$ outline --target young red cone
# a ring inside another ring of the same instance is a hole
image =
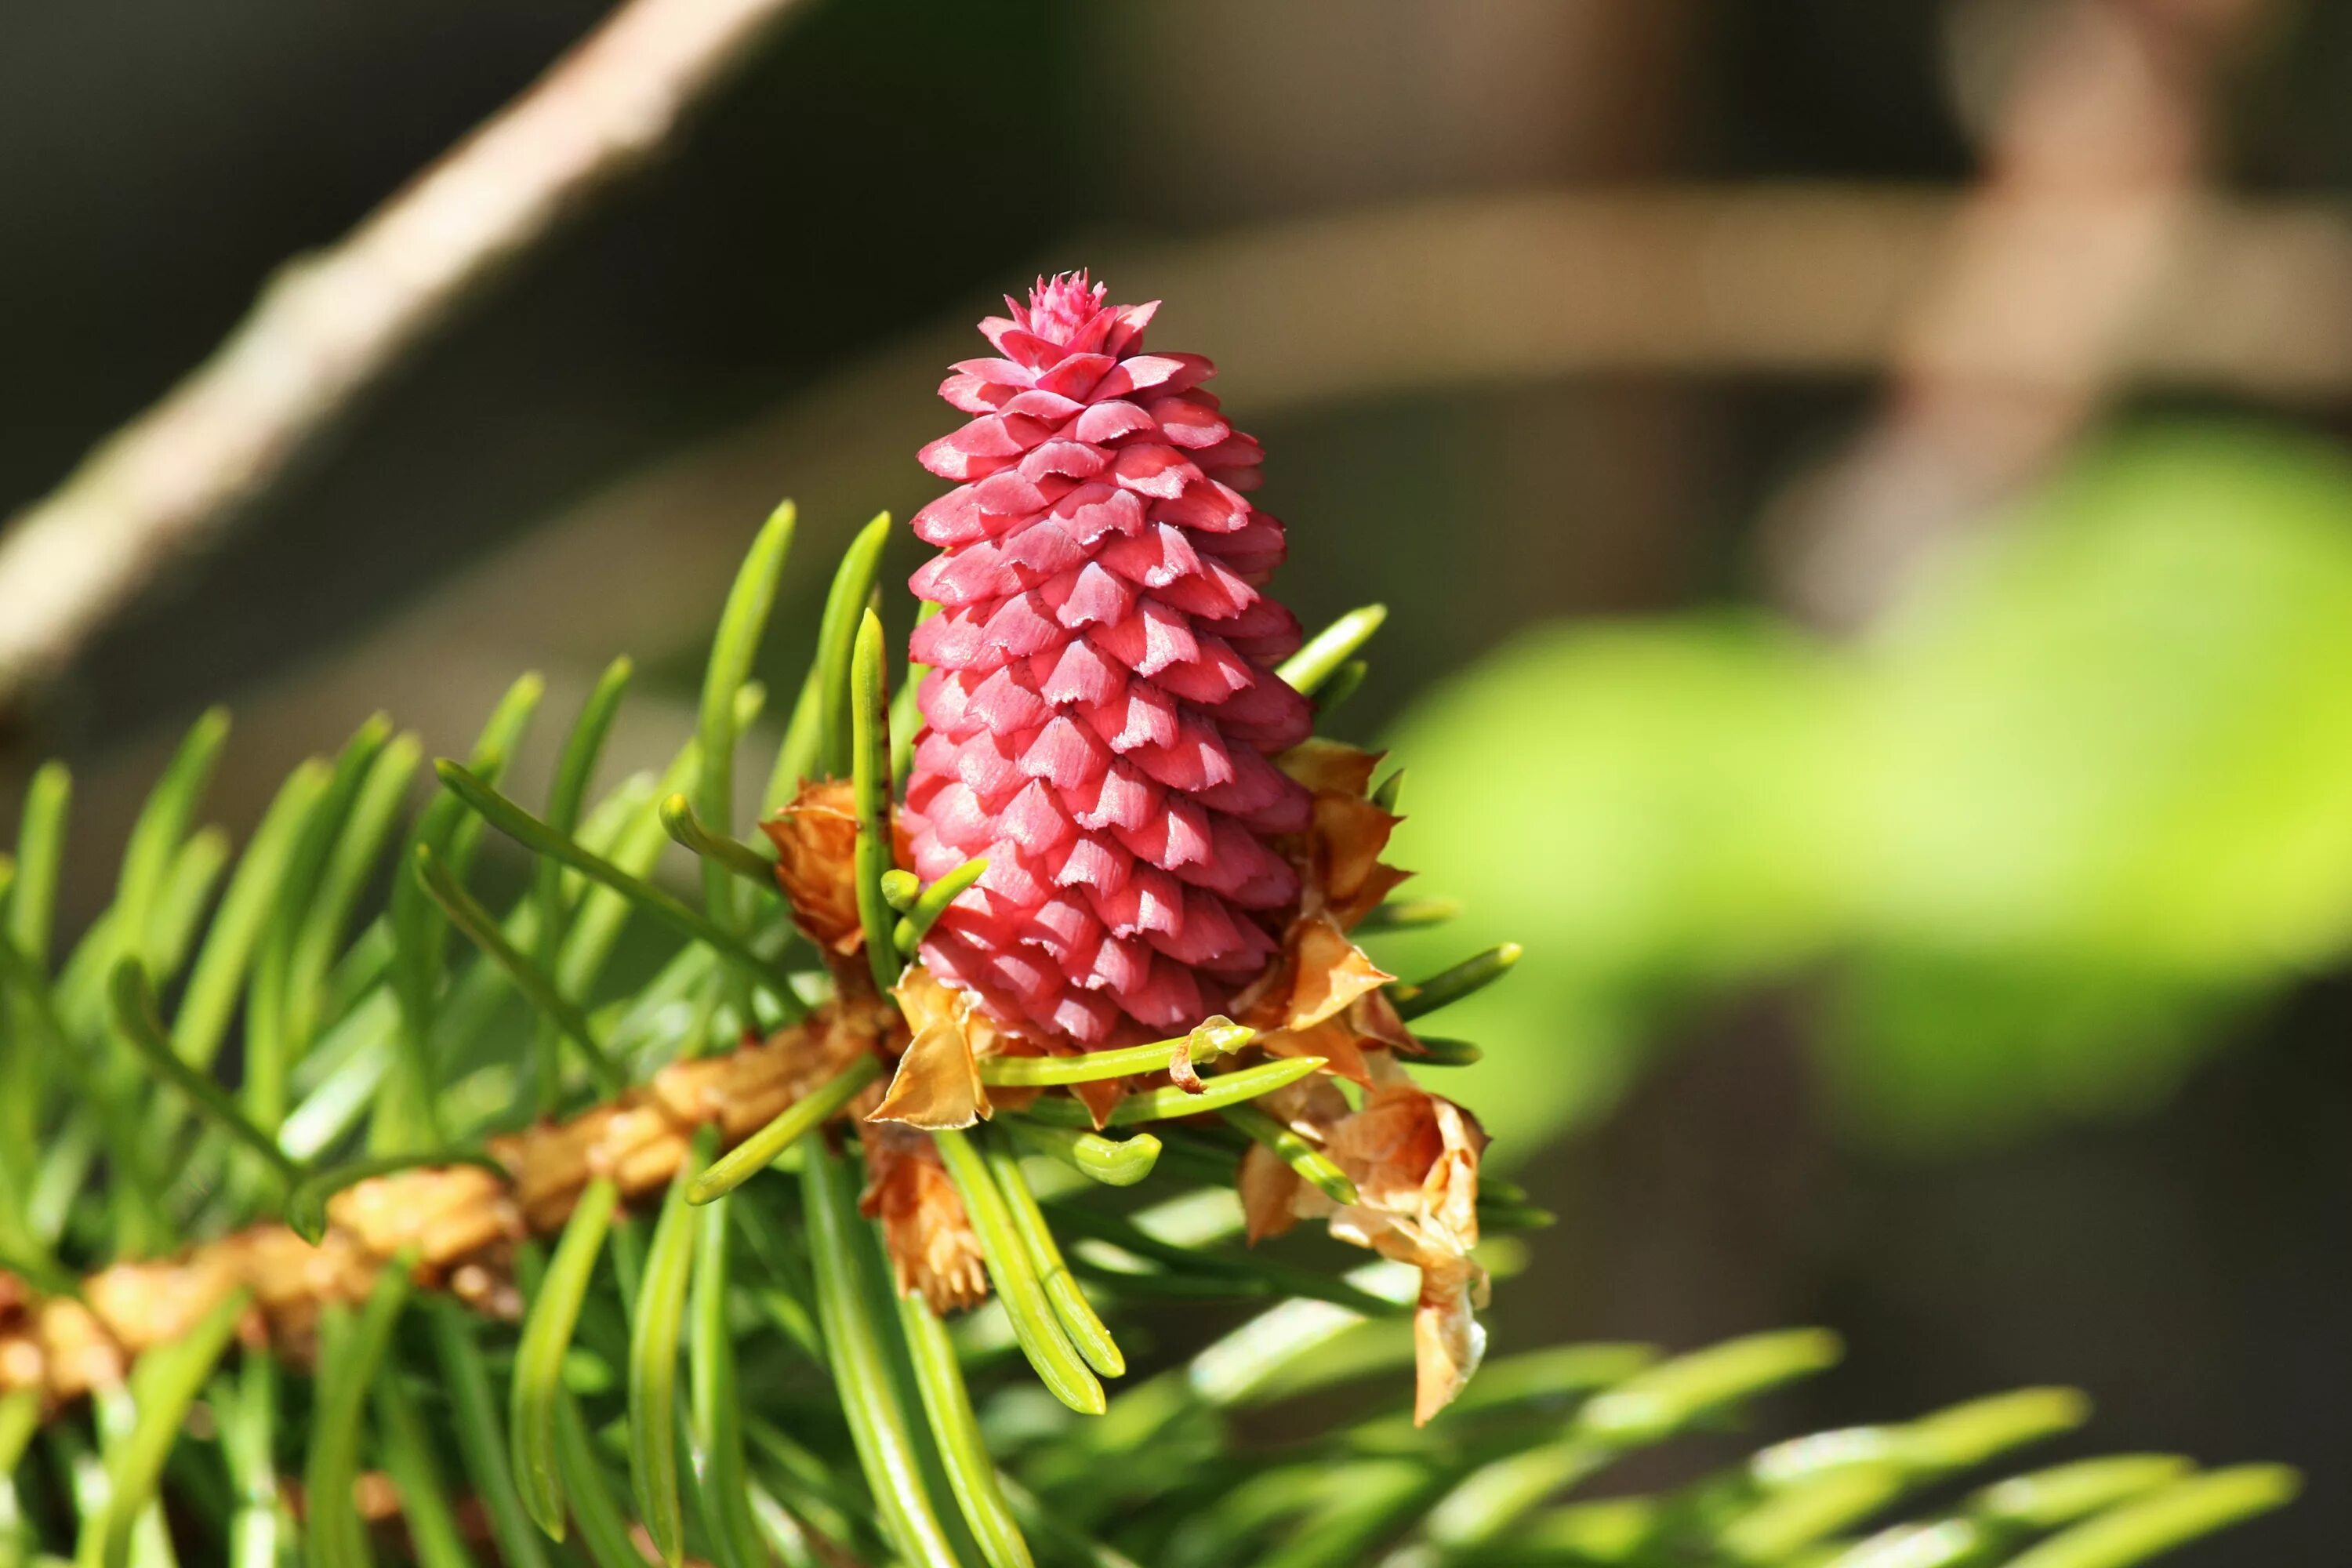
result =
[[[1145,353],[1142,337],[1156,304],[1110,306],[1084,273],[1039,281],[1027,305],[981,323],[997,355],[960,363],[940,395],[971,420],[919,454],[927,468],[959,486],[916,515],[916,534],[942,552],[913,575],[914,593],[943,609],[916,632],[912,658],[933,668],[918,693],[923,718],[904,811],[918,874],[929,881],[980,856],[989,870],[930,930],[923,963],[1003,1027],[1040,1044],[1095,1047],[1178,1033],[1221,1010],[1274,959],[1299,878],[1269,837],[1307,826],[1309,792],[1266,759],[1308,736],[1309,705],[1270,668],[1299,644],[1296,618],[1257,590],[1285,553],[1282,526],[1246,499],[1259,483],[1260,446],[1228,425],[1204,384],[1214,369],[1202,355]]]

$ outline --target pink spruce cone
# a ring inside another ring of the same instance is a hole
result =
[[[1276,955],[1281,914],[1298,896],[1297,874],[1268,839],[1307,826],[1309,794],[1266,759],[1310,733],[1309,705],[1269,668],[1299,645],[1296,617],[1256,590],[1286,553],[1283,527],[1244,497],[1259,484],[1260,445],[1230,426],[1202,385],[1214,369],[1202,355],[1145,353],[1141,337],[1157,304],[1109,306],[1083,273],[1040,281],[1024,307],[980,325],[1000,356],[959,363],[940,395],[971,421],[921,450],[924,466],[959,487],[920,510],[915,533],[942,551],[910,579],[916,595],[944,608],[914,634],[913,660],[934,667],[918,693],[923,716],[904,814],[919,873],[928,881],[981,856],[989,870],[932,928],[921,953],[932,973],[968,991],[996,1023],[1043,1044],[1111,1046],[1181,1032],[1219,1010]]]

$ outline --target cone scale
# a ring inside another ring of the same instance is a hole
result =
[[[1282,524],[1250,503],[1263,454],[1255,440],[1232,428],[1205,384],[1214,367],[1202,355],[1146,352],[1142,339],[1156,305],[1110,305],[1083,273],[1040,281],[1026,302],[981,324],[996,354],[960,363],[940,391],[970,422],[919,454],[929,471],[958,485],[913,519],[917,536],[941,551],[911,578],[911,590],[942,610],[917,629],[912,658],[931,668],[918,694],[922,718],[904,813],[918,871],[928,882],[982,856],[989,870],[935,924],[920,949],[926,965],[1001,1026],[1047,1047],[1108,1047],[1185,1029],[1223,1008],[1276,953],[1282,920],[1299,894],[1297,871],[1272,841],[1307,825],[1309,795],[1268,759],[1310,732],[1310,707],[1271,669],[1300,642],[1296,617],[1260,590],[1286,552]]]

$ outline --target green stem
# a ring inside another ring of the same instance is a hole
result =
[[[719,1548],[722,1563],[731,1561],[741,1568],[762,1568],[766,1556],[747,1498],[747,1475],[741,1421],[742,1405],[729,1311],[730,1247],[730,1203],[723,1199],[698,1211],[692,1218],[699,1233],[693,1267],[688,1363],[692,1439],[706,1527]]]
[[[1369,664],[1361,659],[1349,659],[1339,665],[1322,684],[1315,701],[1318,733],[1322,732],[1321,722],[1356,693],[1369,676]]]
[[[851,686],[855,646],[878,573],[880,554],[889,537],[891,520],[887,512],[877,515],[863,528],[845,552],[828,592],[822,616],[814,679],[819,705],[818,762],[828,776],[837,778],[850,773],[856,747],[854,710],[856,703]]]
[[[1014,1479],[999,1472],[1000,1488],[1017,1518],[1027,1523],[1031,1530],[1058,1548],[1058,1556],[1079,1568],[1139,1568],[1134,1560],[1090,1536],[1062,1519]]]
[[[215,1388],[214,1409],[221,1424],[223,1454],[237,1501],[229,1527],[227,1559],[232,1568],[274,1568],[279,1559],[281,1542],[291,1535],[292,1521],[282,1493],[276,1458],[278,1366],[269,1356],[247,1357],[232,1383],[226,1379]]]
[[[702,816],[721,836],[731,831],[735,752],[740,733],[734,719],[736,697],[751,678],[752,663],[770,620],[782,573],[796,531],[796,509],[788,500],[779,504],[761,526],[731,585],[713,637],[705,672],[698,714],[699,763],[693,793]],[[742,932],[743,915],[738,889],[723,864],[706,858],[701,866],[705,909],[713,925],[733,935]],[[739,979],[727,988],[739,1015],[750,1016],[750,996]]]
[[[991,1568],[1033,1568],[1034,1559],[999,1486],[995,1468],[979,1427],[954,1345],[945,1328],[918,1291],[898,1296],[899,1313],[911,1355],[916,1383],[952,1487],[954,1498]]]
[[[1464,911],[1460,900],[1440,897],[1386,901],[1368,911],[1353,929],[1358,932],[1371,933],[1433,927],[1454,920]]]
[[[1350,611],[1317,634],[1276,668],[1276,675],[1302,695],[1311,696],[1370,638],[1387,618],[1386,606],[1375,604]]]
[[[1134,1047],[1062,1057],[994,1057],[981,1063],[982,1081],[992,1086],[1057,1086],[1114,1079],[1166,1069],[1179,1051],[1187,1051],[1196,1066],[1240,1050],[1257,1037],[1255,1029],[1228,1023],[1213,1023],[1202,1026],[1187,1036]]]
[[[902,965],[894,939],[896,920],[879,881],[895,859],[890,805],[893,791],[887,735],[884,639],[879,618],[868,609],[858,624],[850,672],[853,786],[858,824],[855,857],[856,891],[869,964],[877,991],[887,997],[898,982]]]
[[[878,1056],[869,1053],[860,1056],[834,1078],[802,1098],[695,1178],[687,1190],[688,1203],[705,1205],[735,1189],[774,1162],[787,1148],[845,1108],[862,1089],[880,1077],[884,1067]]]
[[[1397,983],[1386,988],[1400,1016],[1407,1021],[1429,1014],[1485,988],[1511,969],[1523,955],[1523,949],[1517,942],[1506,942],[1478,953],[1418,984]]]
[[[1005,1199],[974,1142],[962,1131],[941,1131],[932,1133],[979,1239],[992,1280],[1003,1303],[1024,1352],[1049,1391],[1069,1407],[1086,1415],[1102,1415],[1108,1406],[1102,1388],[1075,1347],[1047,1296]]]
[[[775,868],[772,863],[741,841],[718,834],[705,825],[684,793],[672,793],[660,802],[657,813],[665,832],[676,843],[707,862],[711,862],[770,892],[775,889]]]
[[[516,1353],[509,1404],[509,1437],[512,1472],[526,1510],[543,1531],[559,1542],[565,1535],[565,1505],[557,1449],[562,1364],[575,1332],[581,1310],[618,1203],[618,1188],[609,1176],[598,1176],[586,1185],[568,1219],[552,1260],[530,1303]]]
[[[370,763],[320,869],[289,961],[286,998],[289,1037],[298,1051],[308,1051],[324,1023],[331,973],[357,902],[374,874],[383,848],[406,805],[409,784],[423,752],[422,742],[411,732],[390,738]]]
[[[1127,1219],[1073,1205],[1053,1204],[1053,1218],[1066,1231],[1106,1243],[1144,1259],[1159,1263],[1171,1272],[1165,1276],[1138,1276],[1141,1282],[1198,1283],[1212,1287],[1238,1287],[1243,1294],[1295,1296],[1333,1302],[1372,1317],[1395,1317],[1411,1310],[1347,1281],[1258,1256],[1234,1255],[1163,1240]]]
[[[488,823],[532,851],[562,860],[690,939],[702,942],[773,997],[787,1021],[805,1017],[807,1009],[792,989],[746,944],[674,896],[626,872],[547,826],[454,761],[442,759],[435,766],[446,786]]]
[[[506,972],[516,986],[573,1045],[602,1093],[616,1097],[629,1087],[627,1075],[595,1039],[583,1009],[562,994],[551,975],[505,937],[496,918],[462,887],[436,856],[428,844],[415,846],[414,871],[453,924]],[[551,1071],[541,1079],[544,1084],[561,1081]],[[542,1112],[550,1108],[542,1098]]]
[[[2273,1465],[2244,1465],[2189,1477],[2065,1530],[2011,1559],[2011,1568],[2111,1568],[2139,1562],[2229,1525],[2281,1508],[2301,1491],[2301,1476],[2290,1468]]]
[[[108,1509],[98,1528],[103,1568],[125,1568],[131,1554],[133,1529],[157,1493],[165,1461],[180,1437],[187,1413],[229,1345],[250,1299],[238,1290],[218,1303],[182,1338],[141,1358],[131,1378],[136,1421],[129,1438],[109,1455]]]
[[[373,1394],[377,1429],[386,1471],[394,1486],[419,1568],[475,1568],[475,1560],[464,1542],[462,1531],[428,1433],[404,1377],[395,1368],[374,1380]]]
[[[854,1195],[831,1152],[813,1143],[801,1164],[801,1180],[821,1321],[831,1370],[866,1479],[897,1552],[918,1568],[960,1568],[955,1552],[933,1507],[923,1477],[923,1464],[867,1305],[871,1294],[850,1228],[859,1223]]]
[[[1162,1152],[1162,1142],[1150,1133],[1138,1133],[1119,1142],[1088,1131],[1047,1124],[1024,1116],[1006,1116],[998,1125],[1034,1152],[1048,1156],[1095,1181],[1113,1187],[1137,1184],[1152,1172]]]
[[[216,1081],[184,1062],[172,1047],[140,959],[126,956],[114,970],[110,988],[116,1020],[121,1033],[152,1070],[184,1093],[197,1109],[226,1131],[261,1155],[291,1191],[308,1173],[240,1109],[233,1096]]]
[[[1193,1095],[1171,1087],[1129,1094],[1114,1108],[1107,1118],[1106,1125],[1123,1125],[1215,1112],[1295,1083],[1328,1065],[1325,1058],[1307,1057],[1282,1058],[1205,1079],[1203,1091]],[[1044,1098],[1020,1113],[1047,1123],[1081,1127],[1092,1126],[1091,1114],[1075,1100]]]
[[[26,793],[16,846],[17,871],[5,903],[5,924],[0,924],[0,942],[24,955],[26,966],[36,976],[45,976],[71,793],[71,776],[62,764],[50,762],[37,771]],[[21,1151],[35,1148],[48,1083],[45,1054],[20,1047],[0,1058],[0,1149]],[[0,1010],[20,1038],[30,1024],[20,1009],[31,1005],[24,999],[0,995]],[[18,1173],[28,1183],[29,1172]]]
[[[1354,1184],[1325,1152],[1294,1130],[1255,1106],[1244,1105],[1227,1109],[1221,1113],[1224,1120],[1287,1163],[1295,1173],[1344,1206],[1357,1203],[1360,1195]]]
[[[558,1404],[557,1454],[562,1482],[580,1527],[581,1541],[596,1568],[644,1568],[644,1560],[631,1534],[627,1520],[612,1500],[616,1488],[594,1453],[583,1416],[569,1391],[561,1391]]]
[[[985,874],[989,863],[984,857],[970,859],[920,890],[909,908],[894,928],[894,943],[901,956],[911,957],[929,930],[950,904]]]
[[[304,819],[327,784],[328,771],[324,763],[313,758],[294,769],[281,786],[244,853],[201,949],[177,1013],[175,1041],[182,1056],[198,1067],[208,1067],[215,1058],[274,901],[280,896],[285,872]]]
[[[10,1058],[45,1060],[64,1068],[68,1086],[82,1101],[62,1131],[10,1152],[36,1163],[27,1179],[11,1176],[11,1186],[23,1181],[21,1221],[12,1215],[0,1227],[0,1237],[40,1270],[63,1273],[52,1252],[101,1136],[122,1170],[125,1189],[116,1205],[118,1239],[145,1250],[151,1237],[165,1229],[158,1185],[147,1169],[135,1124],[123,1115],[102,1113],[110,1097],[85,1054],[68,1044],[46,977],[0,931],[0,1004],[8,1007]]]
[[[633,676],[633,662],[625,656],[614,658],[601,675],[566,738],[549,794],[546,818],[552,830],[576,837],[590,784],[612,726]],[[566,931],[567,905],[564,872],[560,863],[541,858],[533,865],[532,898],[539,913],[534,956],[542,973],[557,976]],[[561,1090],[560,1037],[562,1026],[551,1015],[541,1012],[533,1032],[536,1084],[541,1115],[554,1114]]]
[[[1022,1170],[1017,1154],[991,1142],[984,1147],[988,1167],[1056,1316],[1065,1331],[1091,1367],[1107,1378],[1125,1375],[1125,1355],[1071,1272]]]
[[[327,1568],[357,1568],[370,1560],[354,1492],[359,1471],[363,1403],[388,1350],[394,1323],[408,1301],[412,1259],[404,1253],[383,1266],[354,1328],[331,1363],[332,1371],[320,1387],[304,1478],[310,1528],[310,1560]]]
[[[628,1363],[628,1435],[633,1488],[642,1521],[662,1561],[675,1568],[683,1559],[684,1530],[678,1465],[677,1367],[697,1234],[684,1194],[697,1161],[687,1162],[667,1192],[635,1299]]]
[[[430,1302],[427,1314],[453,1415],[454,1426],[466,1473],[485,1503],[501,1562],[509,1568],[549,1568],[541,1536],[525,1510],[509,1465],[508,1444],[499,1427],[494,1394],[468,1310],[451,1298],[439,1298]]]

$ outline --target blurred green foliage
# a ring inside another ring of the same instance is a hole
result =
[[[1522,638],[1421,700],[1391,737],[1411,776],[1398,858],[1424,873],[1413,890],[1461,896],[1469,930],[1384,938],[1382,955],[1409,977],[1470,940],[1519,939],[1530,950],[1521,980],[1464,1004],[1446,1026],[1489,1047],[1462,1089],[1521,1155],[1535,1134],[1603,1115],[1676,1011],[1741,984],[1817,973],[1824,1082],[1848,1126],[1894,1147],[1942,1148],[2027,1129],[2053,1116],[2118,1113],[2160,1099],[2235,1014],[2336,956],[2352,930],[2352,465],[2330,448],[2249,427],[2168,425],[2118,437],[1948,552],[1863,645],[1834,649],[1749,613],[1552,628]]]

